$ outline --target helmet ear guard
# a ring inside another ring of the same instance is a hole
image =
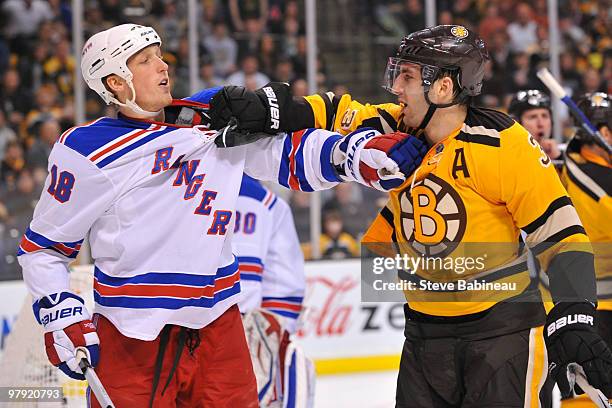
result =
[[[153,112],[145,111],[135,103],[136,93],[132,83],[133,75],[127,65],[129,59],[146,47],[157,44],[161,46],[162,40],[153,28],[134,24],[122,24],[93,35],[85,44],[82,51],[81,70],[82,75],[89,88],[95,91],[107,105],[113,103],[121,106],[125,106],[140,114],[150,117],[155,116],[160,112]],[[105,78],[114,74],[124,79],[132,91],[132,98],[123,103],[116,98],[107,88],[104,82]]]

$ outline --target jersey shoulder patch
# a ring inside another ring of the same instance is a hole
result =
[[[126,121],[106,117],[102,117],[86,124],[69,129],[61,135],[57,142],[66,146],[92,161],[97,167],[102,168],[113,161],[153,139],[174,129],[158,123],[148,122],[129,121],[129,125]]]

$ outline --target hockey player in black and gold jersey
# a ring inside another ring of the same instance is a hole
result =
[[[284,93],[282,85],[269,85],[252,94],[237,88],[226,88],[212,104],[213,123],[236,115],[241,126],[257,131],[275,131],[315,125],[348,132],[355,125],[371,126],[386,131],[399,128],[418,135],[428,142],[430,149],[421,165],[404,184],[390,193],[390,201],[366,233],[363,241],[393,245],[403,254],[424,253],[428,256],[454,256],[469,243],[483,243],[481,252],[490,252],[484,270],[463,279],[517,284],[512,291],[472,293],[452,291],[415,294],[407,290],[405,342],[401,360],[396,399],[396,407],[429,407],[550,406],[552,382],[556,380],[565,396],[572,391],[566,375],[569,362],[581,363],[591,384],[611,395],[612,355],[594,328],[595,283],[592,252],[579,218],[548,157],[524,128],[502,113],[470,106],[471,97],[480,94],[486,56],[484,43],[462,26],[440,26],[411,34],[401,42],[397,55],[389,60],[386,76],[388,89],[398,96],[399,105],[362,105],[345,96],[321,95],[296,100]],[[526,242],[549,274],[555,306],[546,318],[538,289],[532,287],[518,236],[521,229],[527,234]],[[454,278],[418,269],[415,274],[402,274],[402,278],[443,282]]]
[[[591,136],[576,123],[577,130],[575,136],[569,144],[565,156],[561,179],[568,192],[592,243],[595,256],[595,267],[597,282],[598,305],[597,310],[598,331],[610,347],[612,343],[612,157],[594,142]],[[608,143],[612,143],[612,97],[604,93],[583,94],[576,103],[595,127],[596,126]],[[562,401],[562,407],[593,407],[585,397]]]

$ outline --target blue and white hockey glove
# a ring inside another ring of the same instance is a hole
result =
[[[80,347],[87,351],[87,358],[93,367],[97,364],[99,356],[99,339],[95,327],[81,297],[69,292],[61,292],[43,297],[35,302],[33,306],[35,316],[39,323],[43,325],[45,333],[45,346],[47,355],[50,362],[72,378],[81,380],[85,379],[75,357],[76,349]]]
[[[363,128],[349,134],[340,142],[334,152],[334,165],[341,161],[340,166],[336,166],[340,174],[350,181],[355,181],[361,184],[383,191],[389,191],[399,187],[406,179],[420,164],[428,149],[425,143],[413,136],[399,132],[383,134],[374,129],[368,128]],[[339,153],[345,155],[342,159],[338,160]]]

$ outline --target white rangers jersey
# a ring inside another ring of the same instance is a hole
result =
[[[257,308],[263,308],[280,315],[286,329],[292,334],[295,330],[298,317],[301,311],[305,288],[304,261],[289,205],[256,180],[246,175],[243,177],[236,208],[235,228],[232,245],[238,259],[242,291],[239,303],[240,311],[244,313]]]
[[[274,180],[287,187],[309,191],[330,188],[339,181],[330,159],[333,146],[342,136],[323,130],[308,130],[262,139],[252,144],[233,148],[219,149],[204,136],[211,135],[199,127],[181,126],[121,117],[117,119],[105,118],[69,130],[59,138],[49,157],[49,175],[29,228],[22,239],[18,253],[25,281],[34,299],[50,294],[69,290],[68,264],[76,257],[84,237],[88,234],[94,266],[94,289],[95,311],[106,317],[126,336],[144,340],[154,340],[165,324],[174,324],[192,328],[205,327],[236,302],[240,289],[238,261],[232,253],[231,240],[235,210],[243,172],[264,180]]]

